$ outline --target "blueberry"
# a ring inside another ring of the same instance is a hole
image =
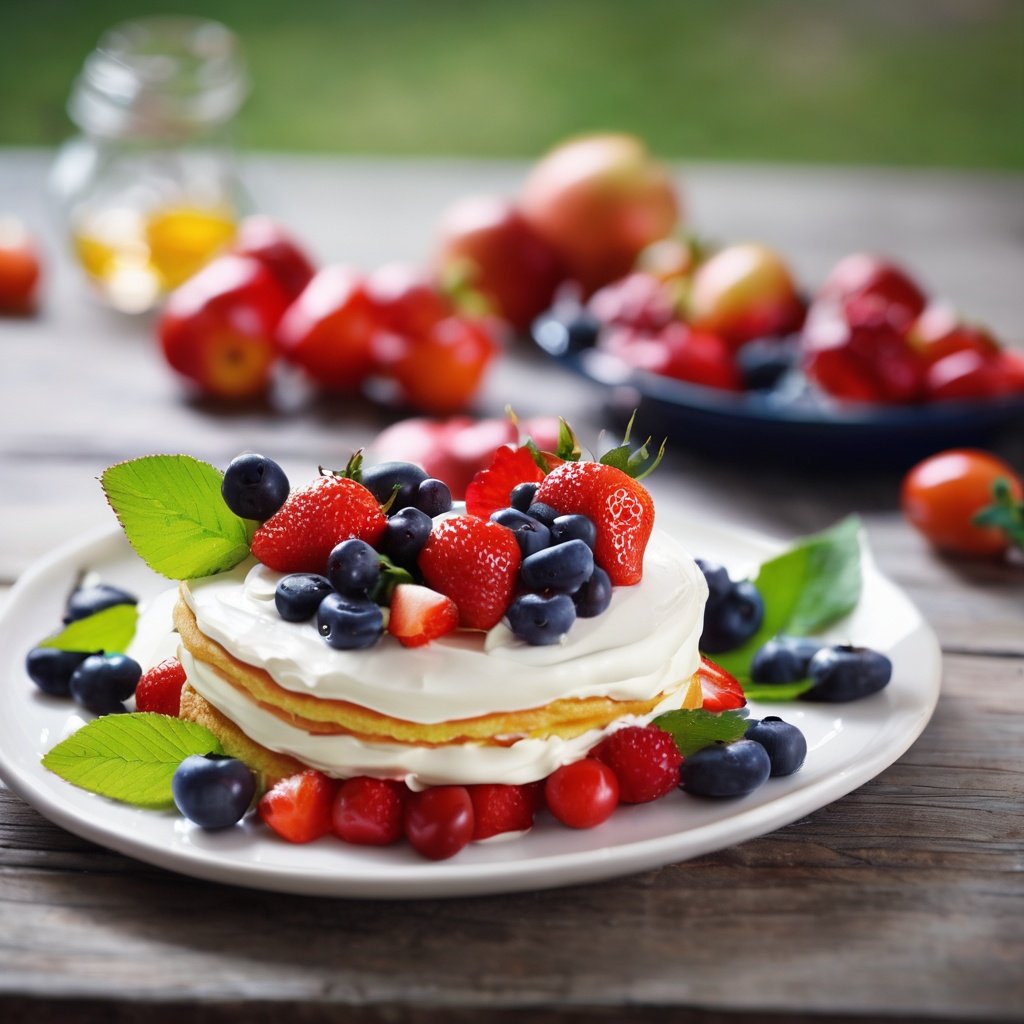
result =
[[[555,509],[546,503],[533,501],[527,510],[527,514],[541,522],[550,529],[551,526],[559,514]]]
[[[557,516],[550,527],[552,543],[559,544],[574,539],[580,539],[593,551],[597,537],[597,531],[594,522],[587,516],[576,514]]]
[[[515,535],[523,558],[545,549],[551,544],[551,536],[548,527],[533,517],[512,507],[508,507],[492,513],[490,519],[511,530]]]
[[[537,594],[525,594],[513,600],[506,613],[508,623],[514,634],[528,644],[538,646],[557,644],[568,633],[576,619],[575,607],[571,598],[563,593],[545,597]]]
[[[731,743],[718,742],[700,750],[686,758],[680,768],[680,788],[689,793],[700,796],[719,798],[738,797],[748,795],[764,783],[770,775],[771,763],[767,751],[761,744],[749,739],[742,739]]]
[[[807,674],[814,686],[802,695],[802,699],[823,702],[846,702],[866,697],[883,689],[891,680],[892,664],[889,658],[879,652],[866,648],[842,645],[821,649],[811,660]]]
[[[764,602],[756,588],[749,580],[735,583],[723,599],[715,602],[709,601],[705,609],[704,626],[699,645],[702,651],[710,654],[726,652],[737,648],[757,632],[764,617]]]
[[[731,591],[733,584],[726,569],[722,565],[701,559],[695,559],[696,564],[704,576],[709,589],[708,604],[718,603]]]
[[[121,654],[106,655],[94,654],[84,659],[73,672],[69,681],[69,690],[73,699],[84,708],[99,715],[124,711],[123,702],[131,697],[141,676],[141,666],[133,659]]]
[[[804,762],[807,752],[807,742],[801,730],[776,716],[768,716],[762,720],[751,722],[745,733],[745,738],[752,740],[765,748],[770,760],[772,776],[785,776],[796,772]]]
[[[522,560],[520,577],[527,588],[538,591],[549,590],[569,594],[575,593],[594,573],[593,551],[581,540],[575,539],[532,554]]]
[[[242,454],[232,460],[225,471],[221,488],[222,497],[229,509],[241,518],[262,522],[268,519],[281,508],[289,494],[289,482],[284,472],[276,462],[260,454]]]
[[[366,597],[377,584],[380,574],[380,560],[377,551],[369,544],[359,538],[350,538],[335,546],[328,557],[327,570],[327,577],[331,585],[340,594],[356,598]]]
[[[396,564],[409,568],[414,567],[419,554],[431,533],[433,524],[429,515],[417,508],[407,507],[389,517],[385,529],[378,542],[381,550]]]
[[[533,334],[539,346],[552,355],[559,356],[577,352],[595,346],[602,323],[591,313],[584,310],[578,310],[568,317],[548,316],[538,319],[533,328]]]
[[[296,573],[285,576],[278,582],[275,592],[275,605],[281,618],[290,622],[301,622],[310,619],[316,612],[321,602],[332,590],[331,582],[324,576],[310,573]]]
[[[253,773],[239,760],[221,754],[189,755],[177,768],[172,778],[171,786],[173,799],[181,814],[204,829],[220,829],[236,824],[245,814],[255,794],[255,779]]]
[[[594,617],[603,613],[609,606],[612,594],[612,586],[609,576],[602,568],[595,566],[593,573],[589,580],[583,584],[574,596],[577,616],[583,618]]]
[[[124,604],[137,605],[137,597],[129,592],[109,584],[102,583],[77,588],[71,593],[66,606],[63,620],[65,624],[84,618],[111,607]]]
[[[389,515],[407,507],[415,506],[419,485],[428,478],[428,474],[419,466],[410,462],[390,461],[362,470],[362,482],[383,506],[395,496],[388,509]]]
[[[754,655],[750,669],[750,675],[753,682],[764,684],[782,684],[796,682],[806,678],[810,661],[822,646],[821,642],[812,638],[784,636],[780,635],[766,642]]]
[[[372,646],[381,635],[383,628],[383,617],[380,607],[370,600],[349,597],[332,593],[322,600],[317,613],[317,624],[319,633],[332,648],[343,650],[360,649]]]
[[[55,648],[38,647],[31,649],[26,657],[26,672],[39,689],[52,696],[63,697],[70,697],[69,683],[74,670],[91,654],[87,652],[74,652],[59,650]]]
[[[736,361],[745,390],[769,391],[775,388],[781,379],[796,366],[800,355],[798,344],[789,339],[773,338],[761,338],[747,342],[737,352]]]
[[[451,491],[447,484],[440,480],[433,478],[427,478],[420,483],[416,493],[415,506],[429,516],[433,517],[450,511],[452,507],[452,498]]]
[[[512,489],[510,497],[510,503],[511,507],[519,511],[526,512],[534,501],[537,490],[540,485],[536,482],[525,482],[517,485]]]

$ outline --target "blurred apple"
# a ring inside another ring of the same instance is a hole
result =
[[[24,315],[32,312],[36,308],[38,284],[41,270],[41,261],[37,247],[24,224],[18,218],[0,216],[0,313]]]
[[[588,293],[626,274],[644,247],[670,234],[680,215],[680,202],[666,167],[653,160],[643,143],[634,136],[623,134],[600,134],[570,140],[553,149],[532,168],[521,193],[520,207],[526,220],[558,253],[569,277],[578,281]]]
[[[896,327],[904,329],[920,316],[926,305],[926,296],[907,272],[893,263],[868,253],[854,253],[844,258],[831,271],[815,297],[814,302],[834,302],[845,303],[867,295],[883,299],[890,308],[890,318]]]
[[[804,311],[788,267],[779,254],[769,247],[754,243],[741,243],[721,249],[698,267],[694,274],[689,299],[689,318],[695,328],[718,335],[736,348],[755,338],[786,334],[796,330],[802,323]]]
[[[467,284],[481,293],[496,313],[519,331],[525,331],[536,317],[550,306],[556,289],[563,276],[559,260],[551,246],[531,226],[511,201],[497,196],[471,196],[458,201],[443,214],[432,262],[443,277],[453,274],[465,274]]]
[[[954,353],[970,350],[989,356],[999,351],[999,343],[987,329],[981,326],[963,322],[953,306],[945,303],[932,303],[927,306],[911,327],[908,336],[909,343],[927,363],[932,364]]]
[[[367,280],[367,292],[374,307],[381,329],[389,334],[405,337],[418,337],[427,333],[441,320],[454,314],[455,310],[447,296],[442,293],[433,274],[418,266],[408,263],[394,262],[382,266],[371,272]]]
[[[237,254],[254,258],[260,261],[277,280],[289,299],[295,299],[314,276],[315,268],[309,257],[283,227],[270,217],[263,215],[254,215],[241,220],[233,249]]]
[[[277,354],[273,332],[287,306],[287,298],[274,277],[258,260],[227,254],[214,260],[170,294],[158,322],[158,336],[167,362],[178,372],[191,380],[205,393],[224,398],[241,398],[259,394],[267,387]]]

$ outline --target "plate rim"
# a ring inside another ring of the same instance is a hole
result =
[[[190,847],[187,855],[175,846],[159,846],[144,835],[119,831],[99,817],[87,816],[60,793],[67,782],[55,787],[39,765],[36,774],[23,770],[0,744],[0,776],[19,797],[57,825],[103,847],[156,866],[201,879],[270,891],[347,898],[440,898],[499,894],[592,883],[691,859],[770,833],[848,794],[898,760],[923,732],[935,709],[941,689],[941,653],[936,636],[907,596],[870,561],[872,577],[899,595],[917,620],[909,637],[924,645],[931,660],[921,675],[929,677],[910,721],[893,737],[853,765],[715,821],[591,850],[566,850],[556,853],[473,863],[458,860],[384,865],[371,874],[344,875],[343,871],[327,880],[303,867],[224,859],[216,850]],[[74,537],[37,560],[22,573],[0,607],[0,635],[20,598],[69,562],[108,545],[128,544],[119,526],[112,524]],[[688,515],[675,508],[664,510],[669,523],[700,523],[702,528],[767,552],[786,543],[754,530],[713,521],[702,515]],[[111,803],[89,793],[102,806]],[[134,810],[147,815],[160,812]]]

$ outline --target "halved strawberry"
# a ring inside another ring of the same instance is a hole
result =
[[[178,658],[169,658],[144,672],[135,689],[135,709],[140,712],[153,712],[174,717],[179,715],[181,691],[186,680],[186,674]]]
[[[461,626],[488,631],[500,620],[512,598],[517,581],[521,558],[519,546],[514,533],[499,524],[467,515],[459,515],[443,520],[435,526],[419,556],[418,563],[427,586],[453,599],[458,608]]]
[[[482,840],[501,833],[527,830],[532,827],[538,802],[536,785],[475,784],[467,787],[474,809],[474,825],[473,840]]]
[[[287,573],[310,572],[323,574],[331,550],[341,541],[355,537],[374,545],[384,531],[387,521],[376,498],[362,484],[342,475],[330,473],[320,477],[307,487],[293,491],[281,508],[256,531],[251,546],[252,554],[271,569]]]
[[[541,482],[545,474],[537,464],[530,449],[524,446],[516,449],[505,447],[498,448],[489,467],[478,472],[466,489],[466,510],[471,515],[486,519],[495,511],[508,506],[512,489],[523,482]]]
[[[262,820],[281,837],[293,843],[307,843],[328,834],[332,829],[332,807],[338,783],[319,771],[308,769],[279,781],[262,796],[258,804],[258,812]]]
[[[459,625],[459,610],[452,598],[422,585],[402,583],[395,587],[391,600],[387,630],[405,647],[415,647],[423,645],[454,630]]]
[[[702,654],[700,668],[698,673],[702,690],[703,702],[702,706],[703,710],[715,712],[740,708],[747,703],[742,687],[734,677]]]

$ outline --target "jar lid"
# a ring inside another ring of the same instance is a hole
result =
[[[177,138],[187,136],[225,123],[237,113],[249,91],[249,82],[237,37],[222,24],[204,19],[181,17],[156,17],[125,22],[107,31],[87,59],[73,89],[67,109],[72,120],[86,133],[107,137]]]

